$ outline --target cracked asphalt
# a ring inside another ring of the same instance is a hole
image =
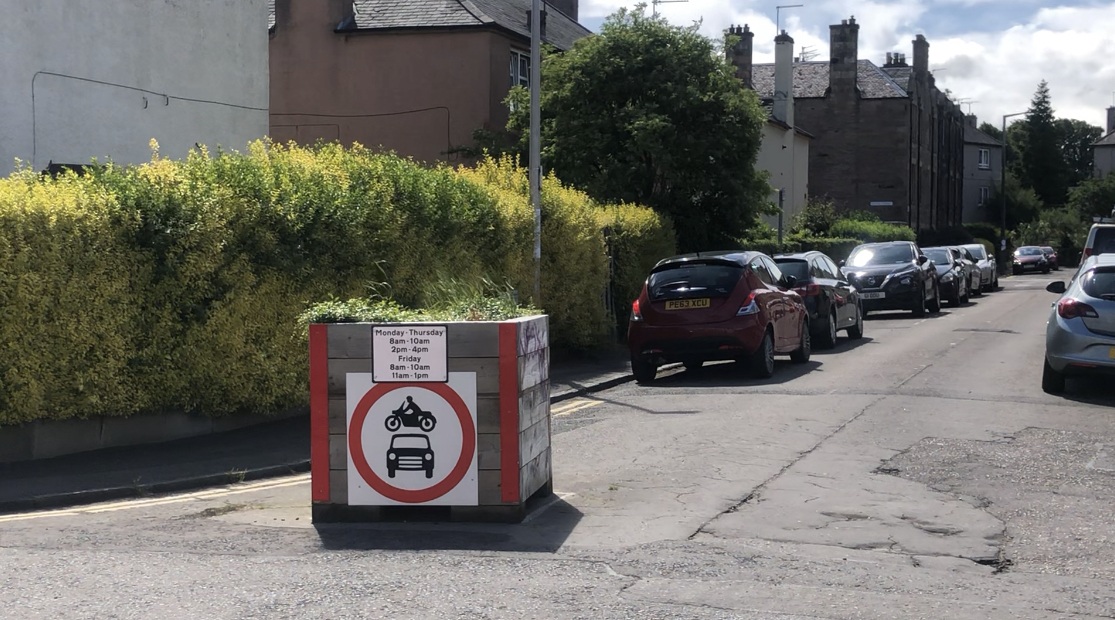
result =
[[[731,363],[663,374],[653,386],[626,385],[592,396],[604,403],[553,420],[555,500],[518,525],[409,523],[313,526],[309,521],[309,483],[304,476],[194,493],[47,513],[0,516],[0,604],[4,618],[323,618],[643,618],[842,619],[865,618],[988,619],[1115,618],[1115,392],[1103,381],[1070,382],[1067,397],[1050,397],[1039,390],[1044,327],[1052,296],[1042,289],[1056,275],[1004,278],[1004,289],[924,320],[883,312],[867,320],[864,339],[819,352],[803,367],[780,361],[773,379],[753,381]]]

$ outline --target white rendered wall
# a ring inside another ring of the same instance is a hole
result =
[[[85,164],[93,158],[134,164],[150,159],[149,140],[158,140],[162,156],[181,158],[197,143],[241,151],[250,140],[266,135],[268,127],[268,45],[266,0],[0,0],[0,161],[0,176],[12,172],[17,157],[40,171],[50,163]]]

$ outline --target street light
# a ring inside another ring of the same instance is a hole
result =
[[[1001,199],[1001,227],[1000,232],[999,265],[1005,264],[1005,253],[1007,246],[1007,235],[1006,231],[1007,213],[1007,198],[1005,189],[1006,175],[1007,142],[1006,123],[1007,119],[1011,117],[1024,116],[1029,112],[1021,112],[1003,115],[1002,120],[1002,138],[1003,148],[1001,160],[1001,183],[1000,187]]]

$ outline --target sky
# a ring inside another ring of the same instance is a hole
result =
[[[816,52],[815,60],[828,60],[830,25],[853,16],[859,24],[859,57],[883,65],[887,51],[904,52],[910,65],[913,61],[912,39],[922,33],[930,43],[929,65],[940,89],[949,91],[965,112],[977,115],[979,121],[1001,126],[1002,115],[1026,112],[1041,80],[1048,81],[1055,117],[1082,120],[1107,131],[1107,108],[1115,105],[1115,1],[975,0],[691,0],[658,4],[658,13],[676,26],[700,22],[701,33],[716,38],[731,24],[748,24],[755,33],[754,63],[773,62],[776,6],[800,4],[805,6],[781,9],[780,25],[795,39],[795,56],[802,47]],[[635,0],[580,0],[579,21],[597,32],[607,15],[622,7],[635,7]]]

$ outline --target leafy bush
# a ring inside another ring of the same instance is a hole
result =
[[[898,225],[875,221],[849,220],[843,219],[836,222],[830,230],[830,236],[837,237],[859,239],[863,242],[908,241],[915,241],[916,236],[913,230],[906,226]]]
[[[791,234],[805,235],[817,237],[826,236],[835,222],[839,219],[834,202],[828,198],[810,197],[802,211],[793,217],[789,230]]]
[[[305,402],[306,348],[299,330],[309,320],[495,320],[535,312],[522,292],[531,291],[533,219],[527,196],[525,171],[508,160],[482,162],[476,169],[425,168],[398,157],[334,145],[305,148],[259,142],[244,155],[197,150],[182,162],[158,157],[139,167],[97,166],[84,176],[43,177],[26,169],[0,181],[0,301],[7,316],[0,328],[0,424],[153,411],[193,411],[210,415],[279,411]],[[543,310],[551,315],[551,344],[573,350],[594,345],[611,325],[603,304],[608,270],[601,222],[621,232],[621,263],[633,271],[656,255],[672,253],[668,224],[637,206],[602,207],[551,177],[543,183]]]
[[[607,248],[612,260],[612,306],[615,311],[616,328],[621,331],[628,321],[631,303],[640,293],[648,273],[658,261],[676,253],[676,244],[672,223],[666,218],[649,209],[628,204],[602,206],[597,212],[597,225],[604,233]]]

